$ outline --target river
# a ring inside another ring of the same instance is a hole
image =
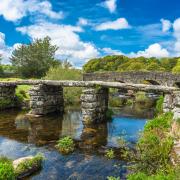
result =
[[[85,180],[83,179],[92,180],[105,180],[107,176],[119,176],[124,180],[127,173],[126,165],[128,163],[118,158],[116,159],[108,160],[104,155],[104,151],[109,148],[115,148],[118,152],[119,144],[119,138],[122,137],[133,146],[138,141],[139,133],[143,128],[147,120],[153,117],[153,109],[140,110],[129,106],[123,108],[114,110],[115,113],[110,121],[91,127],[85,128],[82,123],[82,117],[80,108],[67,108],[63,116],[58,114],[56,114],[49,116],[37,118],[33,118],[25,115],[26,112],[15,110],[0,111],[0,155],[6,156],[12,159],[16,159],[23,156],[34,155],[40,152],[44,154],[45,158],[42,170],[28,179],[35,180],[78,180]],[[77,143],[78,145],[74,153],[64,156],[59,153],[54,147],[58,139],[67,135],[71,136]]]

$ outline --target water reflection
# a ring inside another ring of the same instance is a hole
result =
[[[88,149],[97,148],[103,146],[109,146],[118,147],[118,137],[124,137],[128,141],[132,143],[136,142],[138,138],[139,131],[142,130],[146,121],[145,116],[152,119],[153,113],[152,111],[147,111],[142,113],[143,118],[141,118],[139,111],[134,118],[134,109],[129,107],[116,111],[116,115],[112,119],[112,121],[105,123],[93,126],[88,126],[84,127],[82,123],[82,117],[80,109],[68,109],[64,115],[55,114],[50,116],[36,118],[26,115],[26,112],[9,111],[5,111],[0,113],[0,136],[4,136],[11,139],[17,140],[17,141],[30,143],[38,145],[43,145],[48,144],[52,142],[56,142],[59,138],[67,135],[78,141],[80,148],[84,149]]]
[[[0,112],[0,155],[4,155],[13,159],[24,156],[36,154],[38,152],[45,154],[46,160],[43,165],[43,169],[40,173],[30,179],[36,179],[34,180],[45,179],[51,179],[56,180],[60,179],[64,180],[69,179],[106,179],[107,176],[121,176],[122,180],[125,176],[126,170],[124,166],[125,162],[118,160],[108,160],[101,155],[102,149],[109,147],[118,147],[118,139],[123,136],[129,142],[133,143],[137,142],[139,130],[143,129],[147,117],[150,118],[153,113],[149,110],[145,114],[144,110],[136,116],[132,107],[128,108],[117,110],[115,115],[110,122],[105,123],[94,126],[83,127],[81,113],[80,109],[68,109],[64,115],[55,114],[50,116],[35,118],[24,115],[27,113],[11,110]],[[55,142],[61,137],[66,135],[68,135],[76,140],[79,148],[71,155],[67,156],[62,156],[54,147]],[[118,162],[119,166],[115,166]],[[147,114],[146,118],[143,117]]]

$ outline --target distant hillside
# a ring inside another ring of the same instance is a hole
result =
[[[83,67],[84,72],[96,72],[101,71],[99,72],[106,71],[117,71],[121,72],[126,71],[162,71],[167,72],[180,73],[180,58],[175,57],[173,58],[163,58],[159,59],[152,57],[154,58],[137,57],[139,58],[131,58],[121,55],[115,55],[111,56],[108,56],[101,58],[92,59],[87,62]]]

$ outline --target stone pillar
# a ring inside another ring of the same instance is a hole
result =
[[[176,119],[180,118],[180,91],[176,91],[171,94],[165,94],[164,98],[163,109],[164,112],[170,112],[170,111],[174,113],[174,119]]]
[[[98,88],[100,89],[92,88],[88,88],[84,90],[83,89],[83,94],[81,95],[82,107],[83,122],[85,125],[95,123],[100,123],[105,120],[106,120],[106,113],[108,109],[108,89],[106,88]]]
[[[180,91],[176,91],[178,92],[174,92],[174,108],[173,109],[174,117],[175,121],[176,119],[180,119]]]
[[[14,107],[15,105],[15,93],[16,85],[3,85],[1,86],[0,84],[0,110],[1,110]]]
[[[172,111],[174,107],[174,98],[173,94],[165,94],[164,97],[163,108],[163,112],[166,112],[164,113]]]
[[[64,108],[63,92],[63,88],[61,86],[57,86],[47,85],[40,84],[35,86],[29,91],[30,97],[30,106],[31,110],[29,114],[38,115],[44,115],[55,112],[63,112]]]

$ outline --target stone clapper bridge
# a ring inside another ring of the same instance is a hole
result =
[[[123,92],[126,90],[140,91],[157,93],[161,93],[164,95],[164,99],[163,108],[164,112],[172,111],[174,114],[174,119],[180,118],[180,87],[174,87],[171,85],[166,84],[170,80],[164,81],[160,80],[165,84],[153,84],[149,85],[145,84],[136,84],[135,78],[137,79],[136,73],[128,74],[126,73],[123,77],[123,73],[105,73],[96,73],[98,74],[92,73],[94,74],[85,74],[82,81],[66,81],[44,80],[24,80],[16,81],[0,82],[0,99],[5,101],[9,100],[11,102],[15,101],[15,90],[18,85],[33,85],[29,92],[30,98],[30,115],[40,116],[55,112],[59,112],[63,113],[64,109],[63,87],[84,87],[81,97],[81,104],[83,119],[83,124],[96,123],[101,123],[104,119],[105,121],[108,108],[108,96],[109,88],[116,88]],[[180,76],[176,76],[174,84],[180,84]],[[149,77],[146,79],[147,75],[140,75],[143,80],[149,80]],[[165,77],[171,77],[171,84],[173,80],[171,73],[170,75]],[[9,103],[6,108],[13,107]],[[129,82],[121,82],[126,80],[126,76]],[[155,83],[155,78],[150,80]],[[158,73],[161,75],[162,78],[162,73]],[[132,82],[130,82],[130,76]]]

